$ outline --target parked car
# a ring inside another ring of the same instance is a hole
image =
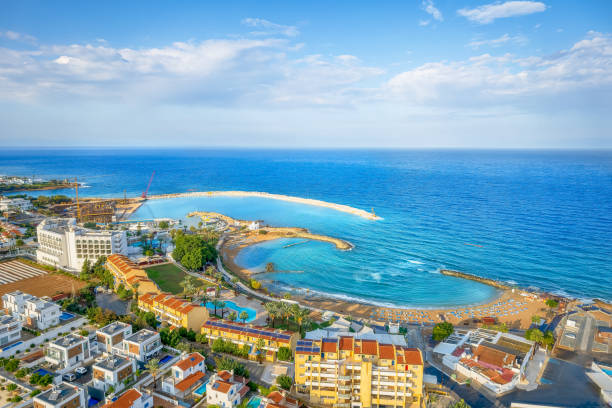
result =
[[[87,373],[87,371],[88,371],[86,367],[78,367],[75,369],[75,373],[80,376],[81,376]]]
[[[74,373],[66,373],[62,375],[62,379],[65,381],[67,381],[72,382],[70,381],[75,381],[77,377],[76,376]]]

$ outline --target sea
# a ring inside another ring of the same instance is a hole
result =
[[[166,149],[1,149],[0,154],[0,174],[54,178],[76,178],[85,185],[78,190],[81,196],[104,197],[141,196],[155,171],[148,194],[219,190],[259,191],[323,200],[372,211],[384,219],[374,221],[331,209],[262,198],[208,197],[149,200],[131,217],[135,220],[168,217],[185,219],[187,213],[194,210],[222,212],[235,218],[261,220],[270,225],[305,227],[314,232],[341,238],[354,244],[354,250],[339,251],[330,243],[293,239],[269,241],[243,249],[236,259],[240,265],[262,273],[267,262],[274,262],[276,273],[255,275],[275,291],[339,298],[382,305],[431,308],[484,303],[498,294],[493,287],[440,274],[440,269],[453,269],[518,285],[578,298],[612,300],[612,151],[428,150],[310,150]],[[33,192],[28,194],[74,194],[73,189]]]

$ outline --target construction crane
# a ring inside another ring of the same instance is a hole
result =
[[[141,197],[146,200],[147,199],[147,195],[152,182],[155,174],[155,172],[154,170],[150,178],[147,186],[145,191],[142,193]]]
[[[78,221],[81,217],[81,214],[79,202],[78,193],[78,182],[76,176],[75,179],[74,183],[75,187],[76,198],[77,214],[77,219]]]

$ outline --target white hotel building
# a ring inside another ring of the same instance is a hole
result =
[[[86,258],[94,262],[101,256],[107,256],[113,254],[127,255],[127,237],[125,231],[102,231],[92,230],[77,226],[75,219],[47,218],[37,226],[37,237],[39,245],[37,252],[37,262],[65,269],[77,271],[81,268]]]

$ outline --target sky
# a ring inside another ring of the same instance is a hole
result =
[[[449,148],[612,148],[612,2],[457,0],[260,2],[254,1],[192,2],[188,1],[106,1],[102,2],[5,0],[0,5],[0,145],[38,147],[91,146],[168,147],[198,147]]]

